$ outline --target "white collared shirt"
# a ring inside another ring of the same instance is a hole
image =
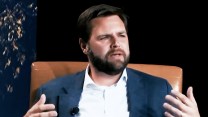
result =
[[[89,66],[88,66],[85,73],[85,78],[83,87],[83,91],[81,95],[81,98],[79,104],[79,113],[75,115],[77,116],[75,117],[129,117],[128,107],[127,100],[127,87],[126,89],[127,75],[126,70],[125,68],[120,79],[117,83],[111,86],[100,86],[94,83],[92,79],[90,77],[88,73],[89,69]]]

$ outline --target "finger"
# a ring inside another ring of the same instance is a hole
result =
[[[29,116],[31,117],[54,117],[58,116],[58,113],[55,111],[48,111],[50,112],[46,112],[36,113]]]
[[[39,104],[44,104],[46,101],[46,95],[44,94],[42,94],[39,100],[36,104],[41,105]]]
[[[173,90],[171,90],[171,95],[173,95],[173,96],[178,98],[176,99],[178,99],[184,104],[187,106],[191,106],[192,104],[191,100],[183,94],[177,91]]]
[[[172,105],[172,106],[177,108],[181,110],[183,110],[187,108],[187,106],[185,105],[179,100],[171,95],[166,95],[165,99],[166,99],[168,103]]]
[[[53,104],[45,104],[41,105],[36,105],[31,108],[26,114],[24,117],[28,117],[31,116],[29,117],[33,116],[31,117],[35,116],[35,117],[39,115],[41,112],[46,111],[54,113],[53,112],[55,111],[51,111],[49,110],[54,110],[55,109],[55,105]]]
[[[165,114],[169,117],[175,116],[173,117],[181,117],[182,112],[178,109],[171,105],[167,103],[164,103],[163,106],[166,110]],[[171,116],[171,115],[172,115],[172,116]]]
[[[55,105],[53,104],[43,104],[45,105],[41,105],[37,107],[38,108],[34,110],[38,110],[40,112],[45,111],[54,110],[55,109]]]
[[[197,103],[194,97],[193,92],[193,87],[189,87],[187,91],[187,96],[192,102],[196,104]]]
[[[37,112],[39,109],[39,105],[44,104],[46,100],[46,98],[45,94],[42,94],[39,100],[37,100],[39,101],[35,103],[28,112],[30,113]]]
[[[174,116],[170,114],[170,113],[166,111],[165,114],[164,112],[165,117],[174,117]]]

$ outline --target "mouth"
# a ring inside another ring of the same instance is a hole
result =
[[[112,59],[114,59],[119,60],[117,59],[122,60],[126,57],[124,56],[126,56],[124,51],[121,49],[114,49],[110,50],[107,54],[107,56],[111,58]]]
[[[114,58],[119,58],[124,56],[122,55],[124,55],[122,51],[115,51],[111,53],[110,56]]]
[[[120,52],[114,52],[116,53],[112,53],[111,56],[121,56],[123,54]]]

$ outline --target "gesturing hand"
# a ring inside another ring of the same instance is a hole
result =
[[[46,98],[45,94],[42,94],[38,102],[31,107],[24,116],[25,117],[54,117],[58,115],[56,111],[53,109],[55,109],[55,105],[53,104],[45,104],[46,100]]]
[[[165,102],[163,106],[166,110],[166,112],[164,113],[166,117],[200,117],[200,115],[198,109],[197,103],[194,97],[193,92],[193,88],[191,87],[189,87],[187,91],[187,96],[186,96],[183,94],[177,91],[173,90],[172,89],[171,94],[166,96],[165,98],[167,102],[166,104]],[[178,98],[175,98],[176,97]]]

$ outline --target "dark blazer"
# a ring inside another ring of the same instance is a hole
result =
[[[128,105],[128,109],[130,113],[130,117],[163,117],[164,115],[164,110],[163,106],[162,106],[165,101],[165,95],[167,95],[170,91],[172,89],[170,84],[164,79],[157,77],[138,71],[128,68],[127,69],[127,74],[128,78],[127,83],[127,93]],[[85,71],[82,71],[72,75],[68,75],[48,82],[40,87],[37,93],[37,99],[40,99],[39,98],[42,93],[46,94],[46,103],[51,103],[55,104],[57,112],[59,117],[73,117],[73,115],[71,115],[71,111],[74,107],[78,107],[78,106],[83,88],[84,79]]]

